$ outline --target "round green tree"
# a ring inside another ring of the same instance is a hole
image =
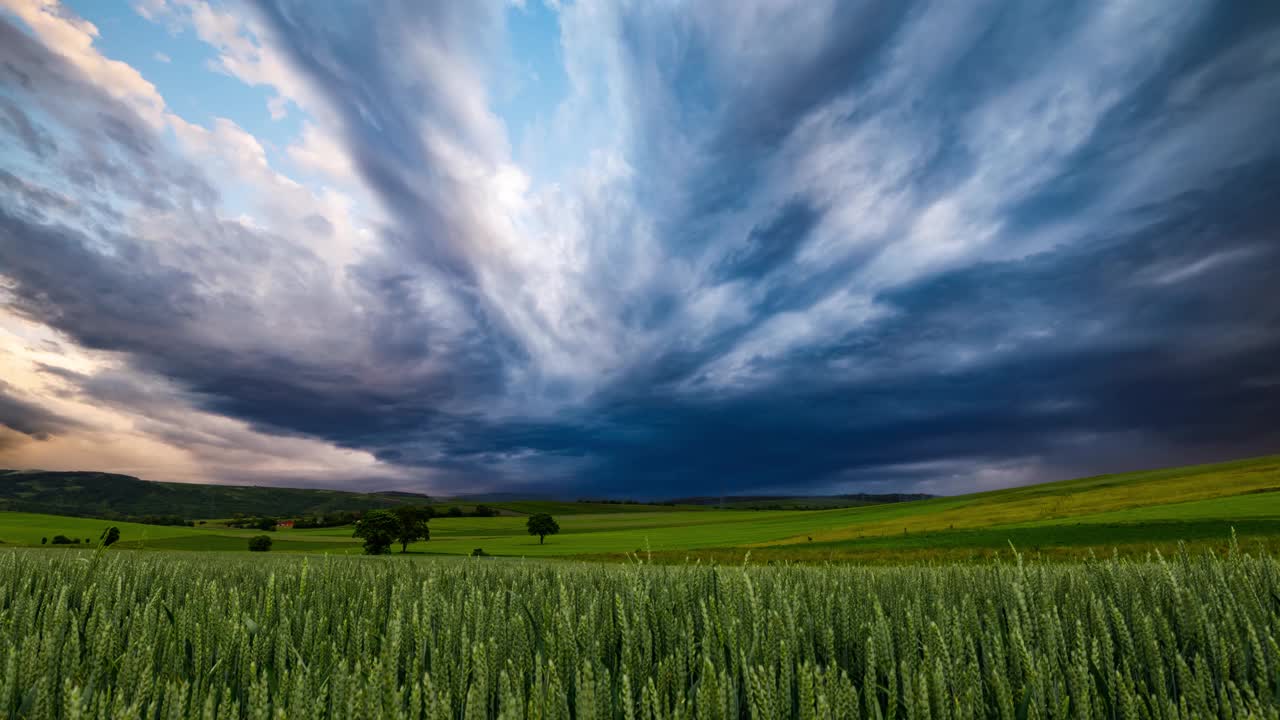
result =
[[[353,536],[364,540],[364,554],[377,555],[387,553],[392,543],[397,537],[401,528],[400,520],[395,514],[387,510],[374,510],[365,514],[355,525]]]
[[[552,516],[546,513],[538,513],[529,517],[527,521],[527,528],[528,534],[538,536],[540,540],[540,544],[544,543],[546,535],[553,535],[559,532],[560,529],[558,524]]]
[[[118,528],[114,526],[110,526],[104,530],[100,538],[102,546],[109,546],[117,542],[120,537],[120,532]]]
[[[407,552],[408,544],[420,540],[430,540],[428,521],[434,514],[430,506],[414,506],[406,505],[396,507],[393,511],[399,524],[395,539],[402,547],[402,553]]]
[[[255,552],[266,552],[270,550],[273,542],[269,536],[263,535],[251,537],[248,543],[248,550]]]

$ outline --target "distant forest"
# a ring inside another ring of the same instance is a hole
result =
[[[167,524],[183,524],[195,518],[228,518],[236,515],[286,517],[307,516],[385,508],[406,504],[425,504],[431,500],[425,495],[399,492],[361,493],[331,490],[179,483],[145,481],[132,476],[110,473],[0,470],[0,510],[43,513]]]

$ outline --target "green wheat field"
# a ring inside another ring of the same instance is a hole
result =
[[[33,718],[950,718],[1276,717],[1280,678],[1280,562],[1235,549],[1223,557],[1187,554],[1141,562],[1115,559],[1070,563],[1012,561],[984,565],[783,567],[522,562],[477,558],[404,563],[399,558],[198,556],[167,553],[6,552],[0,555],[0,634],[8,648],[0,662],[0,713]]]

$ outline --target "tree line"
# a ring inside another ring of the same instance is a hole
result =
[[[51,541],[47,536],[41,538],[41,545],[78,545],[82,543],[80,537],[70,537],[62,534],[58,534],[53,537]],[[119,540],[120,533],[117,527],[112,526],[103,530],[99,538],[101,545],[108,546]],[[90,546],[93,542],[91,538],[83,538],[83,544]]]
[[[364,540],[363,546],[365,554],[378,555],[388,553],[393,544],[400,544],[402,553],[407,552],[408,545],[417,541],[428,541],[430,537],[429,520],[437,515],[430,506],[400,506],[389,510],[376,510],[367,512],[355,524],[353,536]],[[546,513],[536,513],[527,519],[526,528],[529,535],[538,536],[541,543],[545,542],[545,537],[559,532],[559,525],[552,516]],[[449,512],[445,515],[456,517],[455,513]],[[484,555],[482,550],[472,555]],[[476,506],[478,510],[485,506]]]

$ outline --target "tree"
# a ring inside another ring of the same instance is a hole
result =
[[[463,517],[464,514],[461,508],[457,506],[451,506],[446,512],[447,517]]]
[[[260,535],[249,538],[248,547],[249,550],[255,552],[266,552],[270,550],[273,543],[272,539],[266,535]]]
[[[43,545],[48,543],[48,538],[46,537],[42,537],[41,542],[42,546]]]
[[[546,513],[538,513],[529,517],[527,521],[527,528],[528,534],[540,536],[540,544],[545,543],[545,536],[549,535],[553,535],[559,532],[559,525],[552,516]]]
[[[101,536],[101,543],[104,547],[112,545],[120,539],[120,532],[117,527],[111,526],[104,530]]]
[[[396,515],[387,510],[374,510],[365,514],[355,525],[353,536],[364,540],[364,553],[374,555],[385,554],[393,541],[397,538],[400,528],[400,523]]]
[[[430,536],[428,521],[434,514],[429,506],[417,506],[405,505],[396,507],[393,511],[399,525],[395,538],[402,546],[402,553],[407,552],[407,545],[417,540],[429,540]]]
[[[277,527],[278,522],[276,518],[268,517],[262,517],[255,520],[254,527],[257,529],[265,531],[275,531]]]
[[[72,543],[71,539],[64,535],[59,534],[54,536],[52,540],[52,544],[59,545],[71,544]]]

